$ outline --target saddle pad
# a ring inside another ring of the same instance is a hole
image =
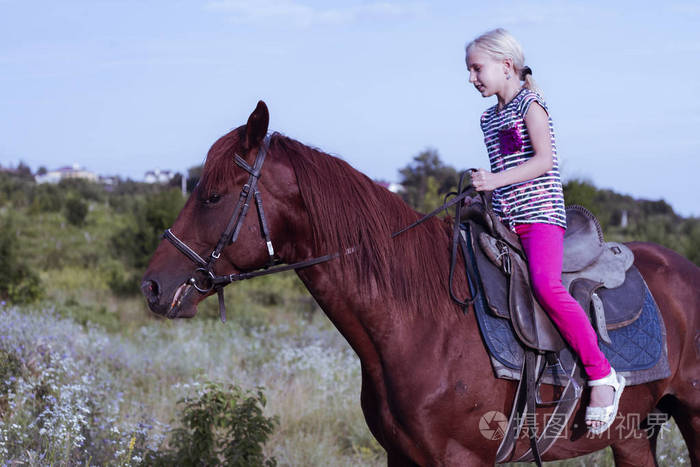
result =
[[[666,337],[665,328],[657,306],[648,288],[645,283],[645,295],[643,308],[639,318],[627,326],[608,331],[609,337],[614,345],[610,346],[599,340],[600,348],[616,371],[624,375],[628,380],[628,385],[640,384],[670,376],[666,346]],[[516,339],[510,320],[494,316],[488,311],[477,263],[470,242],[466,242],[470,261],[479,278],[468,278],[471,291],[478,294],[474,304],[475,313],[485,345],[490,354],[497,377],[508,379],[519,379],[524,356],[524,350]],[[542,379],[547,384],[565,384],[562,374],[556,368],[548,367]],[[560,360],[567,370],[572,368],[574,357],[568,347],[560,352]]]

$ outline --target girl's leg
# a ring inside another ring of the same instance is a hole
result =
[[[610,373],[611,367],[598,345],[597,337],[586,313],[564,287],[561,281],[564,229],[553,224],[535,223],[515,226],[528,259],[531,282],[535,296],[558,328],[565,340],[580,358],[586,373],[591,380],[603,378]]]

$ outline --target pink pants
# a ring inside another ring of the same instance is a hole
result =
[[[582,362],[586,373],[591,380],[603,378],[609,374],[611,367],[605,356],[599,348],[596,334],[585,312],[575,299],[569,294],[562,284],[561,277],[562,270],[564,229],[557,225],[541,223],[515,225],[515,229],[519,236],[529,263],[529,271],[534,293],[539,302],[560,331],[564,339],[576,353]]]

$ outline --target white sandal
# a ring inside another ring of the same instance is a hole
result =
[[[624,376],[616,374],[615,370],[611,367],[611,373],[607,376],[601,379],[589,381],[587,386],[601,386],[605,385],[612,386],[615,392],[614,395],[613,405],[601,407],[592,407],[590,406],[586,408],[585,417],[585,421],[600,421],[604,423],[597,427],[589,424],[588,429],[592,434],[599,434],[603,433],[610,428],[617,414],[620,399],[626,383]]]

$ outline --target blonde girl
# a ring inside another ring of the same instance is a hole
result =
[[[558,165],[554,131],[548,108],[532,78],[532,70],[525,65],[522,48],[513,36],[503,29],[495,29],[476,38],[466,46],[466,61],[469,73],[469,81],[483,97],[497,96],[497,103],[486,110],[481,117],[481,124],[489,157],[491,170],[480,169],[472,175],[472,182],[478,191],[492,191],[493,209],[502,221],[519,236],[528,260],[532,286],[536,297],[560,331],[566,341],[579,357],[588,376],[591,395],[585,418],[590,431],[597,434],[606,431],[614,421],[625,382],[624,377],[616,374],[598,345],[596,335],[585,312],[563,286],[561,280],[564,234],[566,227],[564,200]]]

